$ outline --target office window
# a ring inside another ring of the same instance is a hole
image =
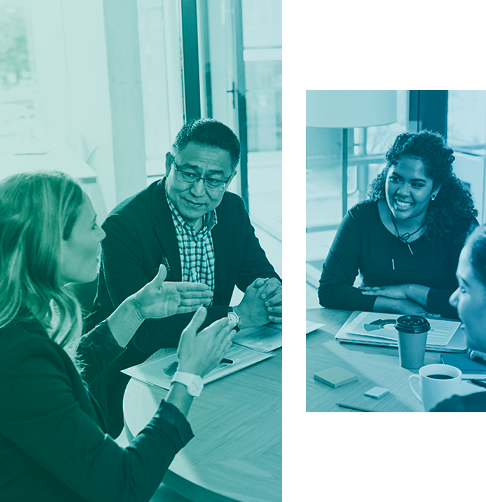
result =
[[[306,196],[307,232],[306,236],[307,270],[307,279],[312,288],[317,287],[322,267],[338,227],[342,219],[342,182],[341,169],[342,129],[307,127],[306,164]],[[364,128],[348,129],[348,181],[347,185],[348,201],[348,209],[358,202],[367,199],[366,191],[369,184],[376,176],[384,164],[386,152],[398,134],[407,130],[408,122],[408,91],[398,91],[397,112],[397,122],[389,125]]]
[[[10,0],[1,0],[0,5],[0,153],[27,153],[40,147],[38,143],[42,137],[44,128],[41,109],[41,97],[37,77],[31,20],[31,11],[27,2]]]
[[[116,0],[75,2],[15,0],[0,0],[0,152],[12,155],[2,166],[2,173],[39,169],[61,169],[91,185],[87,190],[96,199],[95,206],[101,220],[120,201],[165,174],[165,155],[185,119],[185,94],[189,77],[183,72],[183,21],[180,8],[192,0],[135,0],[124,5],[124,11],[119,13]],[[197,1],[198,44],[201,117],[215,117],[233,129],[244,146],[244,154],[235,179],[229,189],[243,196],[258,232],[275,241],[275,262],[281,262],[281,176],[282,122],[281,1],[271,0],[263,3],[252,0]],[[138,49],[133,41],[138,26]],[[14,153],[36,154],[21,157]]]
[[[180,2],[172,0],[138,0],[138,23],[140,46],[140,58],[145,137],[146,165],[148,184],[165,173],[165,155],[183,124],[184,120],[182,89],[183,84],[182,71]]]
[[[471,193],[477,210],[479,222],[483,224],[486,212],[485,203],[486,143],[486,91],[471,91],[449,90],[448,95],[447,118],[447,139],[449,146],[454,149],[455,161],[453,167],[456,174],[467,186]]]
[[[256,0],[244,0],[242,4],[243,8],[243,52],[245,69],[248,141],[248,176],[250,213],[254,221],[275,237],[281,240],[282,183],[281,178],[282,156],[282,64],[281,31],[281,2],[276,0],[263,2]]]
[[[486,144],[486,91],[470,91],[448,90],[448,97],[447,131],[448,143],[454,150],[465,153],[480,154],[484,155]]]
[[[78,18],[75,5],[71,9],[58,2],[34,2],[27,0],[0,0],[0,153],[3,154],[1,171],[3,176],[29,171],[54,169],[66,172],[81,181],[89,193],[95,191],[96,173],[76,150],[83,141],[75,132],[77,91],[81,87],[89,97],[85,101],[95,101],[81,79],[71,80],[77,70],[78,60],[69,50],[70,37],[77,39],[68,23],[74,18]],[[95,17],[90,5],[84,5],[85,16]],[[99,213],[104,214],[103,203],[98,204]],[[88,110],[86,103],[78,103],[78,107]],[[91,40],[97,38],[91,29]],[[90,62],[91,67],[96,68],[92,58]]]
[[[242,143],[243,153],[239,168],[239,175],[229,188],[240,194],[247,203],[252,221],[275,239],[281,242],[281,184],[282,121],[281,112],[282,90],[281,7],[280,0],[270,0],[262,3],[254,0],[223,0],[216,2],[202,0],[198,2],[199,21],[201,89],[201,102],[203,115],[221,120],[235,131]]]

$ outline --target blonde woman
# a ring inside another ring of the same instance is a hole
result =
[[[199,306],[210,303],[212,294],[206,285],[186,283],[164,283],[166,272],[163,265],[153,281],[124,301],[109,318],[81,338],[82,326],[80,308],[76,300],[63,286],[68,283],[93,281],[97,274],[101,241],[105,234],[96,223],[96,215],[89,199],[76,182],[66,175],[53,172],[14,175],[0,182],[0,466],[0,500],[71,501],[147,501],[153,495],[175,455],[193,436],[186,417],[193,399],[186,385],[174,381],[169,393],[148,425],[127,448],[121,448],[104,430],[105,424],[99,408],[87,389],[87,384],[95,380],[122,352],[141,323],[148,318],[159,318],[198,310],[182,335],[179,347],[179,371],[195,381],[216,366],[230,345],[234,325],[225,317],[195,335],[204,320],[207,311]],[[68,344],[76,346],[71,358],[65,349]]]

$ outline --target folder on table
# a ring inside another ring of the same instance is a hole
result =
[[[261,352],[270,352],[279,348],[282,346],[282,324],[269,323],[261,327],[241,329],[233,338],[233,343]]]
[[[402,314],[377,313],[354,311],[336,335],[335,338],[337,342],[389,347],[398,347],[397,333],[394,327],[394,321]],[[440,352],[463,353],[467,351],[466,338],[459,321],[442,319],[428,319],[432,329],[428,336],[426,350]]]

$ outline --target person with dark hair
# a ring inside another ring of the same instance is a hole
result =
[[[239,141],[231,129],[214,119],[201,119],[186,123],[178,134],[170,151],[166,155],[166,176],[132,197],[127,199],[113,209],[102,226],[107,235],[102,244],[102,259],[94,311],[87,323],[92,326],[109,315],[122,301],[151,280],[162,263],[168,270],[168,281],[203,282],[214,292],[213,300],[208,309],[206,324],[228,315],[234,318],[239,328],[258,327],[270,322],[281,323],[282,311],[281,281],[260,245],[241,198],[235,194],[225,191],[235,175],[240,153]],[[92,384],[91,389],[105,413],[110,431],[119,435],[123,426],[122,398],[129,378],[119,370],[142,362],[161,347],[176,347],[181,333],[188,322],[188,315],[177,315],[164,319],[150,320],[143,323],[125,351],[100,379]],[[245,293],[240,305],[229,307],[235,286]]]
[[[240,144],[238,139],[232,130],[220,122],[214,119],[201,119],[190,121],[183,126],[177,135],[171,149],[170,155],[173,157],[191,142],[213,146],[229,152],[231,159],[231,167],[235,171],[240,159]]]
[[[399,135],[386,155],[386,166],[369,186],[369,199],[359,203],[349,210],[340,226],[323,267],[318,293],[320,304],[325,307],[338,309],[413,314],[428,316],[439,315],[448,318],[457,318],[457,312],[447,301],[457,286],[455,273],[460,252],[469,229],[477,224],[477,214],[470,193],[453,172],[453,151],[439,134],[428,131],[418,133],[404,133]],[[361,274],[361,284],[354,288],[357,274]]]
[[[457,271],[458,287],[449,300],[451,305],[456,308],[464,329],[470,358],[486,364],[486,336],[485,332],[486,320],[486,226],[482,225],[478,227],[470,234],[460,255]],[[431,412],[473,412],[486,411],[486,393],[482,391],[465,396],[454,396],[440,403]]]
[[[69,283],[94,281],[99,267],[100,241],[106,236],[96,222],[96,216],[89,198],[75,181],[66,174],[54,172],[37,172],[15,175],[0,181],[0,415],[0,501],[68,502],[148,502],[157,489],[177,452],[194,436],[186,418],[195,395],[183,380],[199,380],[218,364],[231,345],[234,323],[226,317],[197,333],[207,314],[203,307],[213,296],[207,285],[184,282],[165,282],[166,268],[161,265],[153,280],[125,299],[109,317],[82,337],[82,310],[75,297],[65,286]],[[107,432],[103,415],[86,385],[98,378],[121,353],[143,320],[196,311],[182,335],[178,349],[179,367],[171,382],[171,388],[152,419],[126,448],[121,448]]]

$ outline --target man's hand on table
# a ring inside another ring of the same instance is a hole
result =
[[[281,322],[282,315],[281,298],[281,283],[276,279],[263,279],[259,278],[254,281],[246,290],[244,297],[238,306],[234,307],[234,311],[238,314],[240,320],[239,325],[241,329],[261,326],[270,322]]]
[[[261,298],[265,301],[265,305],[270,315],[269,320],[276,323],[282,323],[282,284],[275,278],[265,279],[265,282],[261,288]]]

